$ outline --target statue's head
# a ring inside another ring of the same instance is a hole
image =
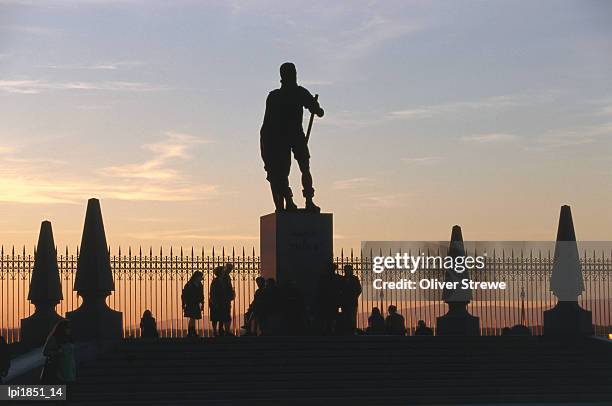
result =
[[[297,73],[296,68],[294,64],[290,62],[286,62],[281,65],[280,68],[281,83],[285,85],[293,85],[297,84]]]

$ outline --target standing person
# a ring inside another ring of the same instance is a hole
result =
[[[159,338],[159,334],[158,332],[155,318],[152,315],[151,311],[147,309],[143,313],[140,324],[141,332],[141,338]]]
[[[308,90],[297,84],[297,72],[294,64],[287,62],[280,66],[281,87],[270,92],[267,98],[264,118],[260,133],[260,142],[261,154],[268,180],[270,184],[276,211],[291,210],[297,210],[289,184],[289,177],[292,151],[302,174],[303,195],[306,201],[305,207],[307,211],[319,212],[320,208],[313,203],[314,192],[313,183],[309,165],[310,155],[305,134],[302,125],[303,113],[305,107],[313,114],[323,118],[324,112],[317,100]]]
[[[234,269],[234,265],[231,263],[227,263],[224,268],[223,275],[223,285],[225,290],[223,298],[224,298],[223,309],[224,313],[222,322],[224,327],[225,335],[231,335],[231,324],[232,318],[231,311],[232,305],[231,307],[232,302],[235,298],[235,290],[234,290],[231,278],[231,273]]]
[[[3,378],[7,376],[10,368],[11,363],[10,358],[10,353],[4,336],[0,336],[0,383],[2,383]]]
[[[229,332],[226,329],[231,321],[231,301],[229,291],[231,288],[231,280],[228,284],[225,267],[219,266],[214,269],[213,273],[214,277],[210,286],[210,297],[209,304],[214,336],[225,335]]]
[[[341,294],[341,304],[344,321],[346,322],[346,329],[349,334],[355,334],[356,328],[357,317],[358,299],[362,292],[362,287],[360,281],[353,273],[353,269],[352,265],[348,264],[344,266],[344,279]]]
[[[189,318],[188,327],[188,337],[197,337],[197,334],[195,326],[195,320],[201,320],[204,300],[203,285],[203,273],[200,271],[195,271],[189,280],[184,286],[181,297],[184,314],[184,317]]]
[[[58,322],[50,333],[43,348],[43,355],[47,358],[41,376],[42,383],[49,384],[64,384],[68,385],[76,382],[76,366],[74,341],[72,336],[70,322],[64,318]]]

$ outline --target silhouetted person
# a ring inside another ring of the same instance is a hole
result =
[[[387,334],[394,335],[405,335],[406,330],[405,325],[405,320],[402,315],[397,313],[397,307],[394,305],[390,305],[388,308],[388,315],[385,320],[385,327]]]
[[[425,336],[433,336],[433,331],[429,326],[428,328],[424,320],[419,320],[417,324],[417,327],[414,332],[414,335]]]
[[[76,371],[75,348],[71,330],[70,322],[64,318],[58,322],[54,327],[47,338],[43,350],[43,354],[46,358],[45,364],[41,376],[42,383],[49,384],[70,384],[76,382]]]
[[[362,292],[362,287],[360,281],[353,273],[353,269],[352,265],[344,265],[344,276],[341,291],[341,307],[347,333],[354,334],[356,329],[358,303],[358,299]]]
[[[385,320],[379,308],[373,306],[371,314],[368,318],[368,326],[366,332],[369,334],[384,334],[386,330],[385,325]]]
[[[523,336],[532,336],[531,331],[527,326],[519,324],[518,324],[510,328],[505,328],[508,330],[502,335]]]
[[[265,278],[260,276],[255,279],[257,287],[256,291],[254,293],[253,299],[245,315],[245,327],[247,335],[257,335],[260,328],[260,322],[262,315],[263,307],[262,302],[265,286]]]
[[[10,354],[8,346],[4,336],[0,336],[0,383],[2,383],[3,378],[7,376],[11,365]]]
[[[197,334],[195,326],[195,320],[199,320],[202,319],[202,312],[204,300],[203,285],[203,273],[200,271],[195,271],[189,280],[184,286],[181,297],[182,301],[182,305],[185,317],[189,318],[188,327],[188,337],[197,337]]]
[[[317,318],[320,325],[322,334],[329,335],[334,333],[338,316],[338,310],[340,306],[340,294],[343,278],[336,273],[337,265],[333,263],[330,263],[327,271],[322,273],[319,280],[317,303]]]
[[[227,290],[223,266],[218,266],[213,271],[213,279],[210,286],[210,296],[209,301],[210,315],[213,328],[213,336],[224,335],[224,324],[230,317],[230,309],[228,309]]]
[[[150,310],[145,310],[143,313],[140,324],[141,332],[141,338],[158,338],[159,334],[157,328],[156,321],[152,314]]]
[[[234,265],[231,263],[227,263],[224,267],[223,274],[223,278],[225,293],[225,299],[226,301],[223,308],[226,314],[225,320],[222,320],[225,335],[231,334],[231,323],[232,319],[231,314],[231,303],[235,298],[235,291],[231,279],[231,273],[234,269]]]
[[[285,63],[280,66],[281,88],[271,91],[266,100],[266,108],[263,122],[260,132],[260,146],[268,181],[270,182],[274,202],[277,211],[298,209],[293,200],[288,178],[291,164],[291,151],[297,161],[302,175],[303,194],[306,200],[306,209],[317,212],[321,211],[313,202],[314,191],[309,163],[310,155],[302,124],[304,107],[321,118],[325,112],[310,92],[297,84],[297,73],[294,63]]]
[[[277,335],[281,333],[282,321],[282,299],[281,292],[274,279],[270,278],[266,280],[266,286],[263,292],[262,301],[262,318],[261,322],[262,332],[263,335]]]

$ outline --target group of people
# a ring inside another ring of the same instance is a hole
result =
[[[405,335],[407,331],[405,324],[405,318],[397,312],[397,307],[391,304],[388,308],[388,316],[385,318],[378,307],[373,307],[371,315],[368,318],[368,326],[366,330],[367,335],[368,334]],[[431,336],[433,335],[433,331],[423,320],[419,320],[413,335]]]
[[[353,268],[351,264],[343,266],[343,274],[337,273],[337,264],[330,264],[327,270],[320,275],[314,304],[309,305],[293,280],[278,284],[274,278],[256,277],[257,288],[244,318],[243,334],[248,335],[299,335],[307,332],[328,335],[352,335],[361,333],[372,334],[406,335],[405,317],[399,314],[395,305],[389,305],[386,318],[378,307],[374,307],[368,319],[368,327],[363,331],[357,329],[357,314],[359,297],[362,293],[362,287],[358,277],[354,275]],[[229,263],[213,269],[213,279],[210,284],[208,305],[214,336],[231,335],[232,305],[235,295],[230,273],[234,270],[233,264]],[[183,289],[181,297],[184,316],[189,319],[188,326],[188,337],[196,337],[195,320],[201,320],[204,307],[204,296],[203,275],[202,271],[195,271]],[[143,314],[140,325],[142,338],[159,338],[155,319],[148,309]],[[433,335],[433,330],[420,319],[414,333],[416,335]]]
[[[317,332],[325,335],[338,334],[352,335],[356,333],[358,299],[362,292],[361,282],[353,273],[352,265],[346,265],[343,270],[345,275],[337,275],[337,266],[333,263],[320,277],[315,305],[309,305],[293,280],[279,285],[273,278],[266,279],[259,277],[256,281],[258,287],[255,293],[254,298],[245,316],[245,330],[247,335],[294,335],[306,332]]]
[[[235,293],[231,279],[231,273],[234,269],[233,264],[229,263],[222,266],[216,267],[213,271],[213,279],[210,285],[209,300],[210,317],[214,336],[223,335],[231,335],[231,323],[232,319],[231,310],[231,303],[235,297]],[[189,318],[188,327],[188,337],[198,337],[195,326],[196,320],[202,320],[202,311],[204,307],[204,298],[203,275],[202,271],[196,271],[184,287],[181,295],[183,312],[185,317]]]
[[[257,277],[256,281],[257,287],[252,301],[245,315],[244,334],[249,335],[299,335],[305,333],[309,324],[309,318],[308,311],[303,294],[297,287],[293,280],[279,285],[274,278]]]
[[[213,279],[210,284],[209,297],[210,320],[212,324],[214,336],[225,335],[231,335],[231,303],[235,297],[235,293],[231,279],[231,273],[234,269],[233,264],[230,263],[216,267],[213,271]],[[188,318],[188,337],[197,337],[196,320],[201,320],[204,307],[204,297],[203,272],[195,271],[184,286],[181,294],[182,308],[184,317]],[[142,316],[140,324],[142,338],[159,338],[156,321],[150,310],[145,310]]]
[[[333,334],[352,335],[356,333],[358,300],[362,292],[362,287],[358,278],[354,275],[352,265],[345,265],[343,269],[344,275],[337,274],[337,264],[331,264],[327,270],[320,277],[318,289],[317,308],[315,312],[321,332],[326,335]]]

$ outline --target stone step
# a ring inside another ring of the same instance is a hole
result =
[[[372,337],[268,337],[247,338],[130,340],[121,342],[99,360],[81,365],[79,369],[79,382],[71,393],[78,404],[132,404],[233,404],[329,404],[378,404],[384,396],[384,404],[417,404],[479,402],[597,401],[612,398],[612,345],[594,340],[552,341],[536,337],[487,337],[471,338],[378,336]]]

